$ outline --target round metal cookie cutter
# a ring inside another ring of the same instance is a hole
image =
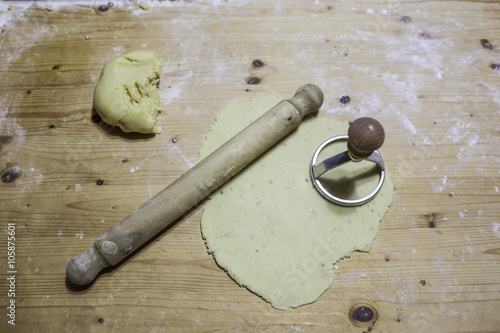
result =
[[[377,149],[381,147],[385,139],[385,133],[383,128],[379,122],[372,118],[364,117],[356,120],[351,124],[348,131],[348,135],[341,135],[333,137],[323,142],[315,151],[311,161],[310,174],[312,182],[320,194],[328,200],[336,204],[344,206],[354,206],[361,205],[373,199],[378,193],[382,187],[385,179],[385,165],[381,155]],[[363,160],[367,160],[376,164],[380,167],[380,179],[375,189],[368,195],[359,199],[352,199],[350,200],[337,197],[328,191],[322,184],[320,178],[323,174],[330,170],[340,166],[348,162],[359,162]],[[347,146],[348,150],[317,163],[317,160],[320,153],[326,146],[337,141],[347,141]]]

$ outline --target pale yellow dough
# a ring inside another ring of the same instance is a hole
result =
[[[104,67],[94,93],[94,107],[104,121],[109,124],[120,127],[125,132],[156,133],[160,133],[162,129],[156,126],[157,117],[159,112],[160,98],[157,86],[160,79],[162,64],[158,56],[155,52],[147,50],[139,50],[111,59]]]
[[[299,128],[253,163],[215,193],[204,208],[201,225],[208,250],[215,258],[218,264],[238,283],[269,301],[275,308],[284,310],[313,302],[331,285],[334,277],[333,264],[355,251],[370,251],[380,223],[393,198],[393,186],[389,175],[381,191],[375,199],[360,207],[340,207],[323,199],[313,187],[309,177],[309,164],[315,149],[325,140],[333,136],[347,133],[348,123],[311,117],[303,121]],[[275,93],[267,93],[251,101],[243,99],[233,101],[220,113],[201,150],[201,158],[207,155],[283,98]],[[337,172],[332,171],[327,175],[332,179],[356,176],[372,167],[371,163],[363,162],[358,164],[350,163]],[[356,181],[355,191],[350,194],[354,197],[370,192],[378,181],[376,169],[374,169],[373,176]],[[345,145],[341,143],[340,150],[345,150]]]

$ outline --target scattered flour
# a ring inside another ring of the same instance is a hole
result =
[[[175,145],[172,145],[171,149],[175,151],[180,154],[180,156],[184,161],[189,168],[192,168],[195,164],[194,159],[192,158],[187,158],[181,151],[178,146],[174,144]]]
[[[402,122],[403,124],[410,133],[414,135],[417,134],[417,130],[409,118],[405,115],[403,115],[399,112],[397,112],[397,114],[399,118]]]
[[[491,228],[493,233],[499,238],[500,238],[500,223],[495,222],[493,223]]]
[[[161,105],[168,105],[172,103],[181,95],[183,91],[181,87],[179,85],[176,85],[172,86],[163,93],[162,92],[161,99]],[[191,77],[193,74],[192,70],[186,74],[186,77]]]

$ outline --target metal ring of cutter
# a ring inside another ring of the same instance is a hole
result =
[[[365,159],[378,165],[381,170],[380,179],[376,188],[368,195],[360,199],[350,200],[340,198],[335,196],[326,190],[326,189],[320,182],[319,177],[326,172],[348,162],[359,162],[362,160],[355,159],[346,151],[329,158],[318,164],[316,164],[319,154],[324,147],[333,142],[348,139],[348,135],[339,135],[331,138],[325,141],[318,147],[313,156],[311,164],[310,173],[311,178],[316,189],[328,200],[334,203],[344,206],[355,206],[363,204],[373,199],[380,190],[385,180],[385,166],[381,155],[377,150],[373,151],[372,155]]]

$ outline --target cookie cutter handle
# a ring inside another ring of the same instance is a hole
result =
[[[356,206],[367,202],[374,198],[381,188],[385,179],[385,166],[382,157],[377,149],[380,148],[385,140],[385,133],[383,127],[377,120],[368,117],[364,117],[356,120],[351,124],[348,131],[348,135],[343,135],[332,137],[321,144],[314,153],[311,164],[310,173],[312,181],[315,187],[325,198],[334,203],[344,206]],[[349,162],[359,162],[363,160],[367,160],[380,166],[381,172],[379,183],[373,191],[365,197],[359,199],[351,200],[343,199],[335,196],[326,189],[322,184],[319,177],[328,171]],[[322,149],[334,141],[347,140],[347,146],[348,150],[326,159],[317,164],[317,159]]]
[[[381,124],[375,119],[368,117],[357,118],[354,122],[352,122],[348,130],[348,141],[347,145],[349,153],[354,160],[361,160],[367,158],[376,150],[380,148],[385,140],[385,132]]]

